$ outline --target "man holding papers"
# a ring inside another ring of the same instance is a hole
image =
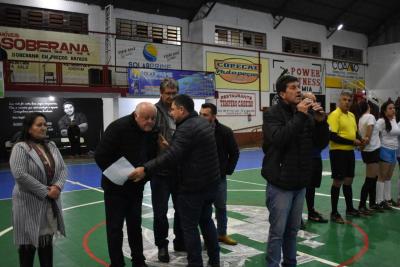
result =
[[[145,258],[143,254],[143,246],[141,224],[141,210],[145,180],[135,183],[131,180],[127,180],[130,166],[134,167],[141,166],[147,161],[155,157],[157,152],[157,142],[158,134],[152,131],[155,124],[155,120],[157,111],[153,104],[144,102],[138,104],[134,112],[113,122],[108,126],[96,151],[95,158],[96,162],[104,173],[102,177],[102,187],[104,190],[104,194],[106,217],[106,225],[108,249],[112,267],[116,267],[125,266],[123,252],[122,253],[124,219],[126,222],[129,245],[131,250],[132,266],[146,267]]]
[[[185,246],[187,252],[188,266],[192,267],[203,266],[203,262],[201,254],[201,245],[198,227],[200,224],[202,231],[203,237],[207,246],[207,250],[209,258],[209,265],[213,267],[219,266],[219,248],[216,230],[212,217],[212,204],[215,200],[220,179],[220,170],[214,131],[208,121],[198,115],[194,110],[194,101],[187,95],[182,94],[175,97],[171,106],[170,114],[174,118],[177,127],[174,135],[168,148],[156,158],[136,167],[130,178],[140,183],[145,176],[150,176],[155,173],[174,164],[179,165],[178,189],[177,204],[183,232]]]

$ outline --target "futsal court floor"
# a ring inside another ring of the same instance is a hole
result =
[[[298,233],[298,264],[305,267],[322,266],[359,266],[390,267],[399,266],[400,241],[400,210],[396,208],[392,211],[376,214],[371,217],[350,219],[343,225],[332,223],[322,224],[306,222],[306,230]],[[67,237],[55,240],[54,259],[55,266],[75,267],[108,266],[109,262],[106,242],[103,192],[100,187],[101,172],[94,163],[68,164],[69,176],[62,197]],[[221,266],[244,266],[248,267],[265,266],[265,251],[268,232],[268,213],[265,207],[265,181],[259,173],[263,155],[261,150],[242,150],[235,174],[228,177],[228,214],[229,220],[228,233],[240,243],[236,246],[221,245]],[[18,266],[17,250],[12,241],[11,212],[12,214],[11,194],[14,181],[9,170],[0,170],[0,267]],[[143,209],[143,238],[148,266],[186,266],[186,254],[172,252],[172,244],[169,248],[171,259],[170,264],[162,264],[157,261],[157,250],[153,243],[151,193],[148,183],[144,192]],[[329,160],[324,160],[323,182],[316,195],[316,209],[328,217],[330,210],[330,188],[331,182]],[[356,166],[356,176],[353,187],[354,205],[358,207],[359,194],[365,175],[364,164],[358,159]],[[130,266],[129,257],[130,253],[126,235],[123,243],[127,266]],[[393,198],[397,193],[398,167],[396,168],[393,181]],[[339,211],[344,217],[345,213],[344,200],[341,196],[339,203]],[[168,214],[172,226],[173,209],[170,209]],[[170,230],[170,242],[174,238]],[[307,219],[305,207],[303,217]],[[207,260],[205,251],[202,257]],[[326,159],[326,150],[322,157]],[[36,257],[36,266],[40,266]]]

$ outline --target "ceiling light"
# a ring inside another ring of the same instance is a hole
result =
[[[343,28],[343,24],[339,24],[337,28],[338,32],[339,31]]]

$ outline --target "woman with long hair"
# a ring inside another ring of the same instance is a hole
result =
[[[376,194],[377,202],[382,208],[390,210],[393,203],[391,195],[391,179],[396,163],[396,152],[399,146],[398,136],[400,135],[400,128],[396,122],[395,113],[395,107],[393,101],[387,101],[381,105],[380,118],[377,122],[377,126],[380,131],[380,135],[381,147],[380,152],[379,173],[378,177]]]
[[[376,119],[370,112],[371,108],[367,101],[364,100],[358,103],[358,110],[360,115],[358,125],[359,132],[365,145],[361,152],[362,159],[366,166],[366,177],[361,190],[361,194],[359,206],[359,210],[362,214],[369,215],[371,211],[366,207],[366,202],[369,194],[369,207],[374,210],[382,211],[379,205],[376,204],[376,185],[379,172],[380,150],[381,144],[379,136],[379,130],[376,125]]]
[[[12,197],[13,211],[14,242],[18,247],[19,257],[21,267],[33,267],[34,259],[37,250],[41,267],[49,267],[53,266],[53,237],[60,234],[65,236],[65,231],[61,205],[60,194],[63,188],[67,175],[66,167],[59,151],[54,143],[46,141],[47,123],[45,115],[35,112],[26,115],[23,123],[23,127],[20,141],[14,145],[10,158],[10,166],[12,174],[15,179],[15,184]]]

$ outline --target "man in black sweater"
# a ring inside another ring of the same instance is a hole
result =
[[[131,250],[132,266],[146,267],[145,258],[143,254],[143,245],[141,225],[141,211],[144,187],[146,180],[136,183],[131,180],[126,181],[122,186],[115,184],[103,175],[101,184],[104,191],[104,197],[106,216],[106,225],[108,249],[112,267],[116,267],[125,266],[123,251],[122,253],[124,219],[126,222],[129,245]],[[157,150],[157,141],[158,133],[152,131],[155,124],[156,114],[156,108],[150,103],[143,102],[138,104],[134,112],[111,123],[107,128],[97,148],[95,155],[96,162],[102,171],[106,169],[120,158],[125,157],[134,167],[141,166],[147,161],[155,157]]]
[[[220,173],[217,149],[214,132],[207,120],[198,116],[194,109],[194,102],[188,95],[179,95],[175,97],[171,107],[171,115],[175,120],[177,127],[171,142],[166,150],[156,158],[147,162],[141,167],[136,168],[131,177],[136,181],[140,181],[146,176],[156,173],[160,170],[175,164],[179,169],[178,182],[178,197],[177,201],[180,219],[183,232],[189,267],[203,267],[203,262],[201,252],[202,250],[198,226],[200,226],[207,248],[209,259],[209,264],[214,267],[219,266],[219,248],[216,230],[212,217],[212,204],[215,200],[216,195],[220,178]]]
[[[262,167],[262,175],[267,181],[267,195],[266,204],[269,211],[269,220],[270,226],[267,247],[267,256],[266,260],[269,267],[278,267],[281,263],[281,255],[283,251],[283,261],[282,266],[296,266],[296,238],[300,225],[306,187],[309,183],[312,173],[312,159],[313,147],[320,147],[319,142],[327,138],[320,138],[329,134],[328,128],[322,106],[307,99],[302,100],[298,78],[289,75],[278,78],[276,88],[279,99],[277,104],[269,108],[263,115],[263,131],[264,137],[263,150],[265,155]]]
[[[236,245],[238,242],[227,235],[227,210],[226,206],[227,198],[227,184],[226,175],[232,175],[235,169],[239,156],[239,149],[232,130],[228,127],[222,124],[216,119],[217,111],[217,107],[211,103],[206,103],[201,106],[200,116],[206,118],[214,129],[219,159],[221,179],[218,187],[218,191],[216,199],[214,203],[217,223],[218,240],[228,245]]]

